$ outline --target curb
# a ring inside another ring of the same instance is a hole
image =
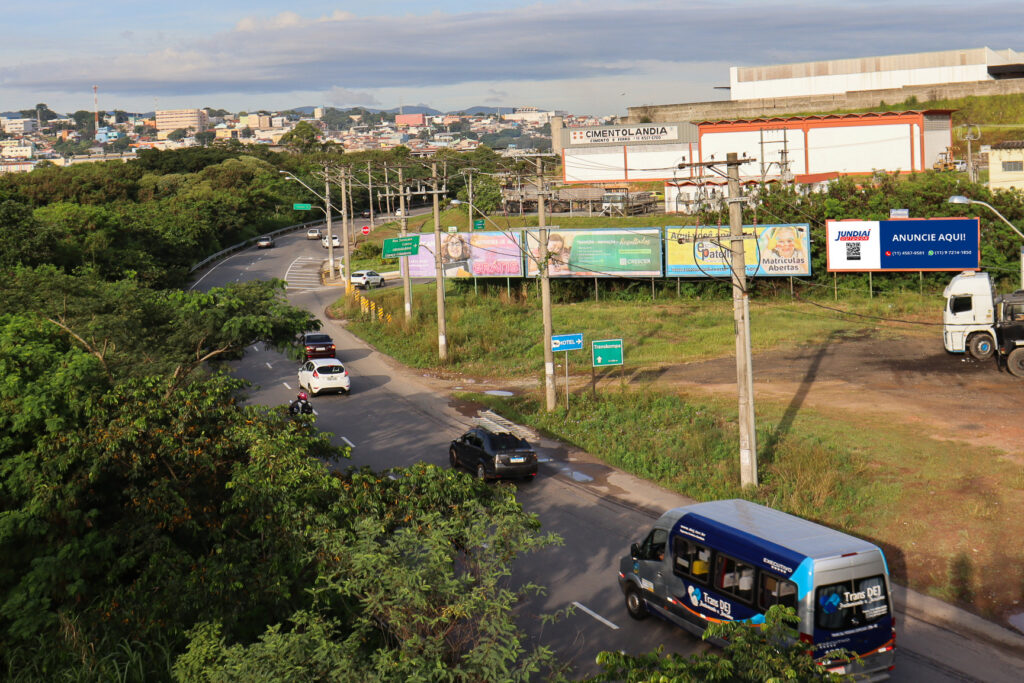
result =
[[[897,584],[892,584],[893,599],[898,610],[901,605],[903,612],[927,623],[944,628],[952,632],[977,638],[1010,650],[1019,655],[1024,655],[1024,637],[1010,630],[950,604]]]

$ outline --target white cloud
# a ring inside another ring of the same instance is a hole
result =
[[[326,101],[332,105],[339,107],[365,106],[374,107],[381,105],[374,95],[368,92],[361,92],[355,91],[339,86],[333,86],[325,95]]]
[[[1019,26],[1024,25],[1024,2],[976,2],[966,22],[961,5],[937,0],[929,3],[907,0],[896,5],[869,0],[854,0],[841,4],[772,0],[679,2],[594,0],[588,3],[551,1],[527,6],[459,13],[430,10],[428,14],[372,17],[339,10],[316,17],[288,10],[272,16],[249,16],[238,20],[230,30],[180,43],[173,49],[110,58],[73,44],[64,59],[31,59],[0,66],[0,91],[79,92],[97,82],[106,94],[137,98],[218,96],[273,99],[288,93],[324,93],[325,83],[345,83],[325,95],[344,101],[362,98],[364,105],[393,93],[392,105],[406,95],[433,102],[469,97],[461,106],[477,105],[481,99],[575,109],[577,103],[594,113],[623,113],[629,105],[722,98],[711,87],[728,83],[728,65],[752,65],[985,46],[1020,49]]]

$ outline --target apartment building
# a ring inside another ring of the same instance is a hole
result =
[[[183,129],[187,131],[199,132],[205,130],[209,121],[204,109],[181,109],[177,110],[156,110],[156,127],[159,133],[165,131],[169,132],[178,129]]]
[[[36,129],[36,118],[12,118],[10,119],[0,119],[4,132],[10,135],[21,135],[34,132]]]

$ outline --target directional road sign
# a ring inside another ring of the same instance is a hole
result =
[[[481,230],[485,229],[485,219],[475,219],[472,226],[474,230]]]
[[[581,350],[583,347],[583,333],[572,333],[574,334],[552,335],[551,342],[552,351],[556,352],[560,351]]]
[[[409,235],[396,238],[385,239],[383,245],[382,258],[393,258],[403,256],[408,256],[417,255],[419,247],[420,235]]]
[[[308,211],[312,209],[312,205],[307,203],[293,203],[293,210]]]
[[[623,365],[623,343],[621,339],[613,340],[597,340],[592,342],[592,350],[593,366],[598,367],[619,365]]]

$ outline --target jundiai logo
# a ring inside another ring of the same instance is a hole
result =
[[[839,230],[834,241],[868,241],[870,238],[870,230]]]

